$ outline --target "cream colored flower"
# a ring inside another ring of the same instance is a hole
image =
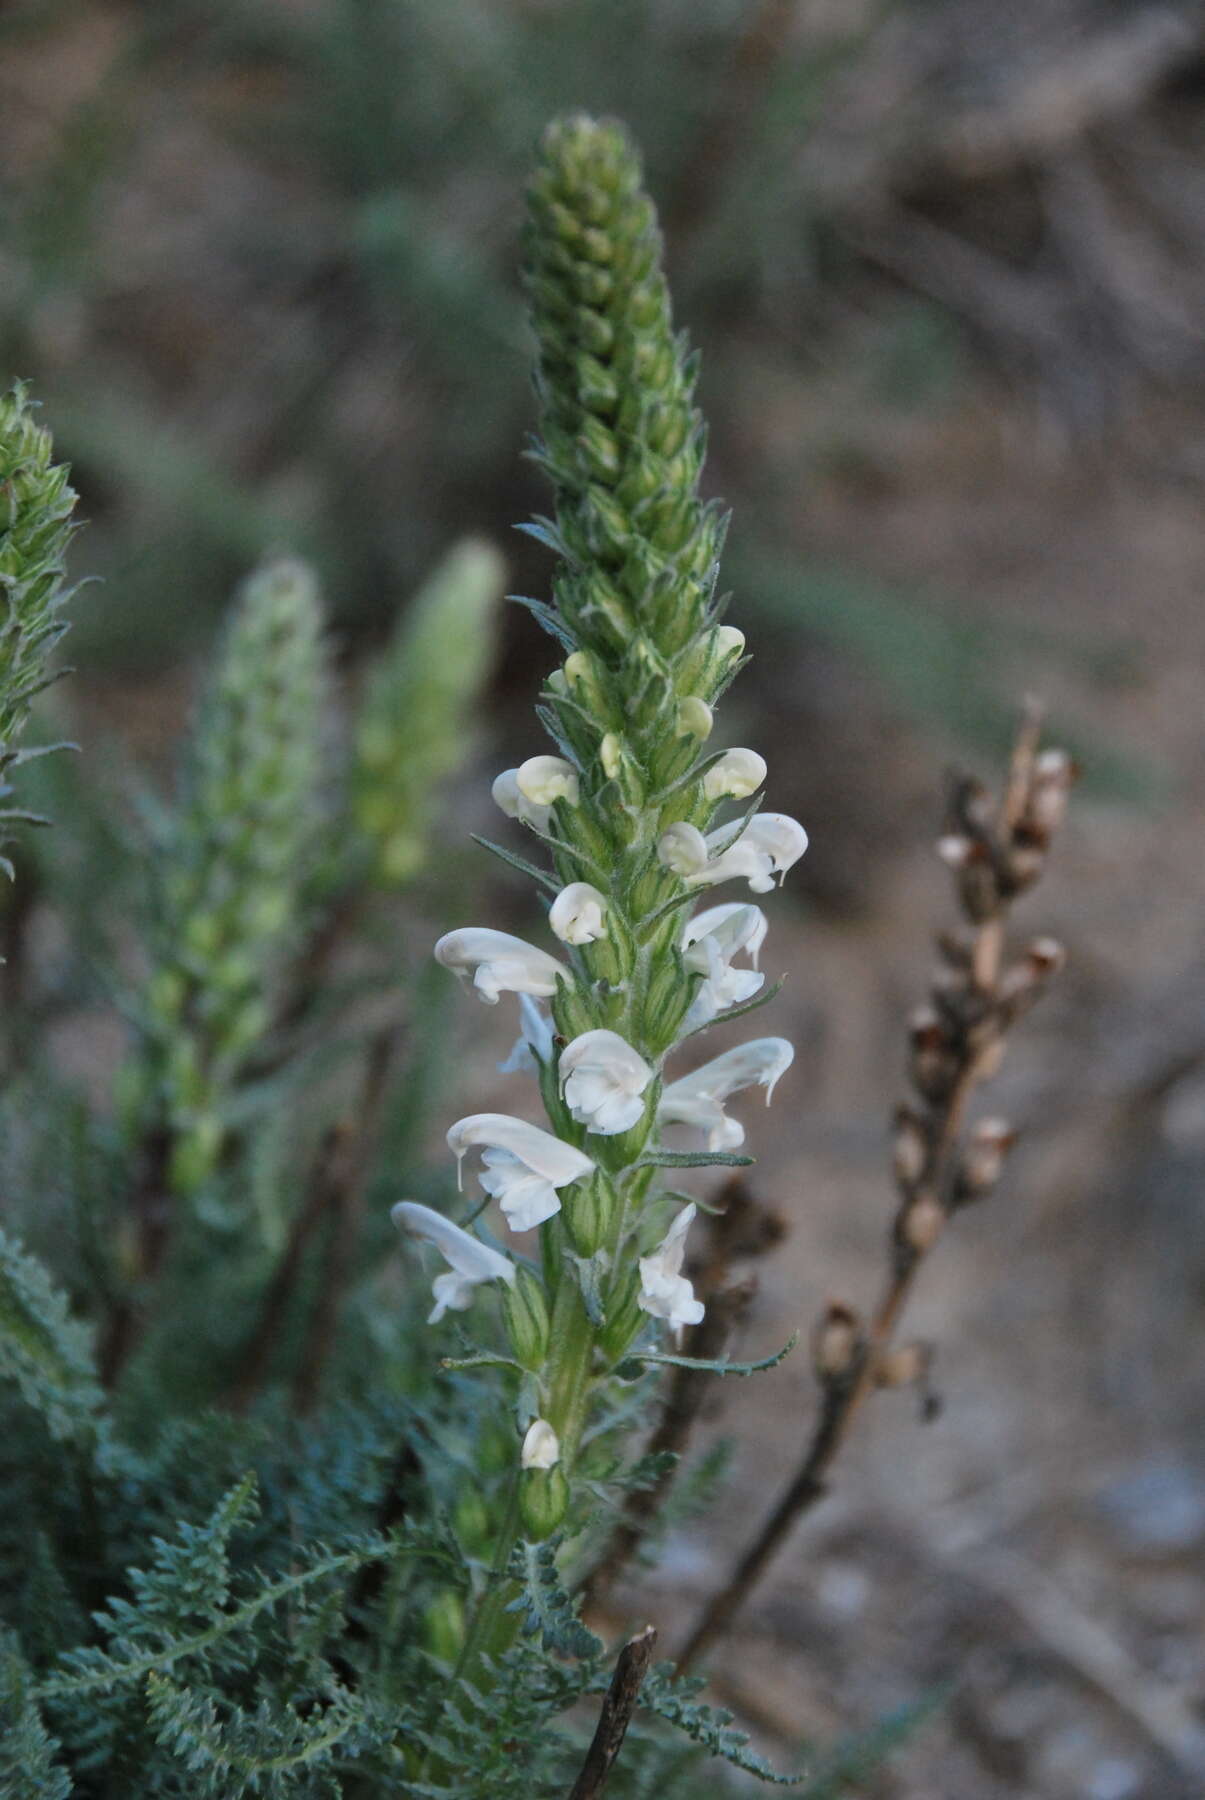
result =
[[[480,1178],[483,1189],[498,1200],[511,1228],[519,1233],[540,1224],[560,1210],[560,1198],[557,1190],[593,1172],[594,1164],[588,1156],[544,1130],[509,1115],[488,1113],[466,1116],[451,1127],[447,1134],[447,1143],[456,1158],[459,1183],[461,1162],[471,1147],[481,1147],[483,1168]]]
[[[512,1285],[516,1278],[514,1266],[508,1259],[470,1235],[440,1214],[419,1203],[404,1201],[392,1206],[391,1217],[398,1228],[433,1245],[449,1264],[449,1272],[436,1276],[432,1285],[436,1303],[427,1320],[437,1324],[447,1310],[465,1310],[471,1305],[477,1285],[498,1279]]]
[[[495,1005],[502,990],[546,999],[555,993],[558,980],[569,975],[567,969],[549,954],[510,934],[488,928],[468,927],[441,936],[434,948],[435,959],[463,979],[473,970],[473,984],[485,1004]]]
[[[633,1127],[644,1114],[643,1095],[655,1072],[621,1036],[607,1029],[595,1029],[575,1037],[561,1053],[558,1066],[562,1090],[573,1117],[597,1135],[616,1135]]]
[[[691,1073],[665,1087],[658,1105],[658,1122],[690,1125],[707,1133],[707,1148],[715,1152],[734,1149],[744,1142],[744,1128],[724,1112],[724,1101],[745,1088],[759,1084],[767,1088],[766,1103],[770,1102],[775,1085],[794,1059],[794,1048],[786,1039],[771,1037],[749,1041],[710,1060]]]

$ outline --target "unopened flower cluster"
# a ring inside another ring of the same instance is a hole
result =
[[[504,1067],[533,1077],[532,1105],[522,1117],[485,1111],[460,1118],[446,1134],[462,1189],[471,1170],[504,1221],[492,1243],[409,1201],[394,1208],[398,1223],[442,1253],[432,1320],[471,1306],[482,1284],[498,1284],[515,1360],[534,1376],[540,1411],[526,1423],[519,1460],[533,1499],[523,1518],[531,1536],[556,1524],[593,1385],[625,1360],[654,1320],[676,1335],[704,1314],[683,1265],[695,1206],[655,1187],[665,1149],[706,1162],[739,1150],[746,1131],[730,1102],[750,1088],[770,1094],[794,1057],[786,1039],[756,1035],[701,1058],[694,1035],[759,1002],[767,921],[755,899],[772,891],[807,847],[800,825],[760,805],[767,764],[754,749],[708,750],[716,705],[743,658],[744,635],[721,621],[715,590],[723,516],[696,493],[703,460],[703,425],[692,403],[694,364],[672,331],[654,220],[628,140],[615,127],[571,119],[549,134],[531,195],[528,282],[540,351],[541,459],[556,488],[556,521],[532,528],[561,556],[553,608],[535,607],[567,653],[547,681],[538,713],[554,743],[498,774],[491,792],[510,829],[509,858],[523,851],[547,902],[547,935],[537,944],[482,924],[441,936],[434,955],[491,1006],[518,996],[519,1040]],[[545,1121],[532,1117],[538,1088]]]

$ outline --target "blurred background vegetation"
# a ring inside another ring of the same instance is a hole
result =
[[[80,571],[105,577],[104,603],[81,607],[74,654],[118,679],[166,669],[206,640],[230,586],[262,552],[286,548],[315,561],[350,656],[375,641],[446,545],[469,527],[505,543],[517,591],[543,591],[545,556],[509,529],[543,500],[537,473],[516,452],[533,419],[516,271],[523,177],[541,124],[568,105],[622,114],[642,142],[666,229],[679,317],[705,351],[702,399],[712,427],[712,480],[738,518],[727,571],[747,618],[762,613],[777,654],[764,654],[761,705],[850,752],[860,745],[833,698],[998,748],[1027,665],[1070,661],[1100,684],[1127,681],[1130,649],[1071,623],[975,610],[963,567],[898,570],[858,523],[898,501],[910,459],[932,457],[942,419],[956,459],[968,419],[1001,410],[1000,429],[1030,433],[1054,467],[1115,452],[1195,485],[1205,474],[1189,434],[1136,414],[1160,396],[1177,405],[1201,370],[1201,36],[1194,9],[1036,0],[1001,17],[977,0],[894,5],[878,0],[474,0],[17,0],[0,17],[0,361],[33,382],[84,497]],[[1148,797],[1160,772],[1094,744],[1094,777]],[[511,619],[503,685],[527,692],[535,629]],[[785,797],[804,808],[845,785],[839,767]],[[828,897],[848,905],[857,890],[834,859]]]

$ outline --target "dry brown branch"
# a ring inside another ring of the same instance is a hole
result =
[[[723,1587],[708,1604],[682,1650],[678,1667],[688,1669],[720,1638],[795,1524],[825,1494],[827,1474],[862,1404],[877,1387],[924,1381],[929,1357],[919,1346],[894,1351],[891,1344],[920,1266],[954,1210],[992,1192],[1014,1135],[1001,1120],[984,1120],[967,1133],[962,1126],[972,1091],[997,1068],[1008,1031],[1043,991],[1062,961],[1062,951],[1048,939],[1036,940],[1016,963],[1005,963],[1005,924],[1012,901],[1039,878],[1052,835],[1060,823],[1075,768],[1062,752],[1038,753],[1040,715],[1030,705],[1018,731],[1002,801],[996,809],[977,782],[961,776],[950,785],[949,825],[938,849],[953,872],[969,934],[945,934],[938,940],[946,965],[935,981],[931,1002],[912,1015],[909,1073],[916,1097],[897,1112],[893,1161],[899,1203],[891,1233],[888,1275],[867,1326],[844,1303],[831,1303],[813,1338],[813,1358],[821,1392],[820,1414],[798,1469]]]
[[[620,1654],[610,1686],[602,1707],[598,1725],[581,1771],[569,1795],[569,1800],[593,1800],[602,1793],[622,1745],[656,1646],[657,1632],[650,1623],[627,1642]]]

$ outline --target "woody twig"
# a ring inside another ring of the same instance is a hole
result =
[[[681,1671],[698,1662],[724,1632],[795,1525],[826,1493],[828,1473],[863,1402],[879,1387],[920,1386],[927,1412],[934,1408],[928,1389],[929,1346],[895,1343],[895,1334],[920,1267],[954,1213],[993,1192],[1016,1134],[1003,1119],[986,1117],[968,1127],[965,1113],[974,1090],[998,1070],[1009,1031],[1044,991],[1064,961],[1062,948],[1051,938],[1034,939],[1015,957],[1007,952],[1006,927],[1011,905],[1041,874],[1077,770],[1066,752],[1039,749],[1040,714],[1030,705],[1017,732],[1003,795],[998,802],[974,779],[959,775],[950,784],[947,829],[937,849],[953,873],[964,926],[937,938],[942,961],[928,1002],[913,1014],[909,1028],[909,1078],[914,1096],[896,1112],[892,1172],[899,1200],[891,1229],[887,1278],[868,1322],[844,1302],[832,1302],[813,1333],[813,1360],[820,1391],[820,1411],[800,1464],[768,1517],[698,1621],[678,1658]]]

